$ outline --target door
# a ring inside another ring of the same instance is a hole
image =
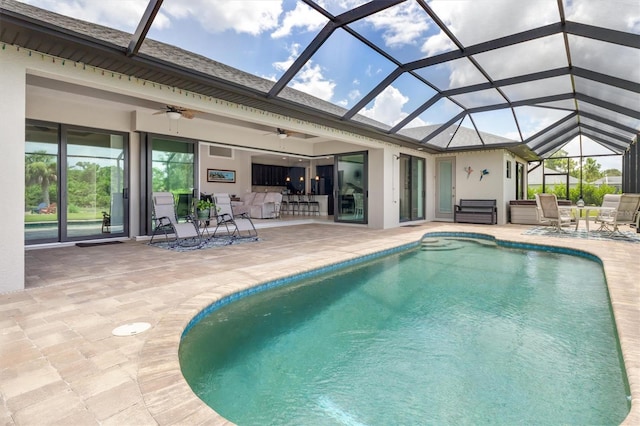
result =
[[[152,213],[151,197],[153,192],[170,192],[174,195],[178,220],[185,220],[192,210],[194,196],[198,194],[197,173],[197,142],[189,140],[147,134],[145,138],[147,142],[140,147],[147,151],[145,155],[147,159],[146,169],[147,193],[147,209],[145,221],[140,223],[147,223],[148,227],[144,231],[149,233],[151,229]]]
[[[358,153],[340,154],[335,156],[335,164],[334,162],[336,188],[334,190],[334,221],[339,222],[362,223],[367,223],[367,206],[368,202],[367,171],[368,162],[367,157],[367,152],[356,152]]]
[[[125,150],[125,139],[123,135],[75,129],[67,129],[66,134],[66,158],[65,183],[61,198],[65,206],[62,213],[67,215],[66,227],[62,228],[69,240],[101,236],[125,236],[125,208],[128,198],[125,173],[127,161]]]
[[[26,244],[53,242],[58,242],[60,233],[58,214],[58,189],[60,141],[59,125],[54,124],[30,122],[25,127],[25,213],[24,232]]]
[[[455,200],[455,157],[436,158],[436,201],[435,218],[438,220],[452,221],[453,217]]]
[[[399,161],[400,165],[400,184],[401,188],[400,192],[399,203],[400,214],[399,218],[400,222],[410,221],[424,219],[424,200],[425,190],[424,169],[425,159],[406,155],[400,155]]]
[[[128,135],[121,133],[32,121],[28,121],[25,130],[25,244],[72,241],[128,235]]]

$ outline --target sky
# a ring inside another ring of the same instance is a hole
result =
[[[326,23],[326,18],[302,2],[293,0],[165,0],[147,37],[177,46],[272,81],[279,79]],[[342,29],[338,29],[293,79],[289,86],[349,110],[398,65],[377,53]],[[560,21],[556,0],[477,0],[473,1],[431,0],[427,2],[462,44],[471,45]],[[374,42],[376,46],[402,63],[406,63],[453,50],[457,47],[415,1],[407,1],[350,25],[353,29]],[[556,35],[477,55],[475,59],[495,80],[568,65],[563,36]],[[146,0],[20,0],[38,7],[132,33],[135,29],[147,5]],[[394,126],[437,92],[406,72],[359,112],[387,126]],[[582,23],[603,25],[618,30],[640,34],[640,3],[636,0],[563,0],[567,19]],[[551,105],[554,109],[535,107],[516,108],[519,129],[510,110],[473,114],[473,119],[479,130],[515,140],[532,136],[569,112]],[[618,77],[640,81],[640,68],[624,58],[626,52],[620,52],[621,58],[613,65],[604,53],[612,47],[587,40],[570,40],[575,49],[573,63],[596,70],[615,68]],[[488,81],[467,58],[422,69],[415,72],[442,91]],[[547,80],[545,86],[533,84],[512,85],[503,88],[504,93],[513,100],[558,93],[569,93],[573,90],[568,76]],[[448,100],[436,104],[410,123],[409,128],[447,122],[460,111],[460,107]],[[466,107],[505,102],[503,97],[493,89],[453,98]],[[317,0],[319,4],[331,13],[337,15],[366,2],[361,0]],[[623,9],[626,13],[610,13]],[[472,125],[468,118],[463,125]]]

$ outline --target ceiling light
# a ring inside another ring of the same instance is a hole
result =
[[[283,139],[287,138],[287,134],[285,133],[278,133],[278,138]]]
[[[176,111],[167,111],[166,116],[167,114],[167,117],[173,120],[176,120],[180,119],[181,115],[181,113]]]

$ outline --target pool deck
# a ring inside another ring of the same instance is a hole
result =
[[[632,409],[624,424],[640,425],[640,244],[522,235],[530,226],[462,225],[430,222],[422,225],[383,230],[325,223],[305,223],[284,227],[267,227],[259,230],[261,241],[218,248],[179,253],[148,246],[145,241],[81,248],[74,246],[26,251],[27,290],[0,295],[0,425],[30,425],[53,424],[78,425],[230,424],[198,399],[181,376],[177,355],[180,334],[191,318],[202,309],[221,297],[265,282],[417,241],[424,233],[445,231],[482,233],[510,241],[566,247],[587,251],[602,258],[632,396]],[[134,322],[149,322],[151,330],[133,336],[117,337],[111,334],[115,327]]]

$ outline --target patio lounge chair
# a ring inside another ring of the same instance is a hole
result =
[[[257,238],[257,231],[248,213],[234,214],[229,194],[223,193],[218,193],[213,196],[215,208],[211,209],[212,215],[215,216],[216,226],[213,234],[214,238],[222,226],[230,237],[246,237]]]
[[[611,235],[617,232],[620,232],[619,227],[621,225],[628,225],[637,227],[640,219],[640,194],[621,194],[618,205],[614,209],[603,211],[600,214],[596,219],[596,222],[601,224],[599,230],[603,231],[607,230]]]
[[[196,223],[191,220],[185,223],[179,223],[177,219],[173,194],[169,192],[154,192],[152,197],[154,220],[154,228],[150,243],[153,243],[153,239],[157,233],[164,233],[166,239],[169,240],[169,234],[173,234],[175,239],[172,245],[193,246],[202,244],[201,236]]]
[[[559,207],[556,195],[554,194],[549,194],[541,193],[536,195],[536,200],[538,216],[538,219],[540,223],[553,226],[556,231],[562,232],[562,225],[570,225],[573,219],[572,210],[568,207]]]

